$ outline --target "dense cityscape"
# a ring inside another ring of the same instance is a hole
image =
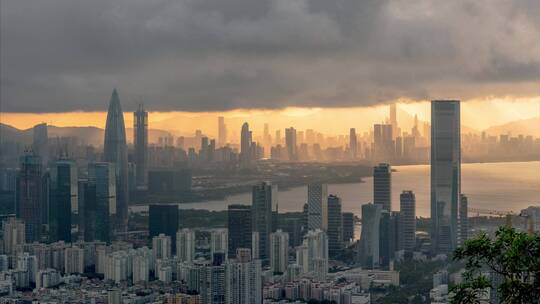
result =
[[[351,304],[390,303],[400,297],[419,303],[448,303],[450,285],[460,282],[463,265],[448,259],[454,251],[473,235],[483,231],[493,235],[504,214],[506,223],[523,231],[540,231],[540,207],[533,205],[517,214],[470,208],[468,197],[460,190],[463,143],[472,143],[469,149],[493,155],[492,151],[513,151],[518,155],[540,155],[540,139],[522,135],[516,137],[502,136],[461,137],[460,101],[436,100],[431,102],[431,122],[420,127],[416,120],[410,133],[399,129],[395,105],[390,106],[388,123],[374,125],[372,130],[361,135],[352,127],[348,137],[326,138],[313,130],[297,131],[293,127],[285,129],[283,142],[278,129],[272,138],[267,123],[258,142],[246,122],[242,125],[239,145],[230,143],[224,118],[218,117],[218,140],[202,136],[201,130],[192,138],[161,137],[152,145],[148,139],[148,114],[141,105],[134,113],[133,145],[128,145],[119,95],[115,89],[109,103],[103,147],[80,146],[78,138],[49,138],[46,123],[33,127],[33,142],[22,151],[3,141],[1,178],[2,194],[2,254],[0,258],[0,303],[23,303],[39,299],[40,303],[323,303]],[[431,215],[429,219],[417,217],[415,192],[400,188],[399,211],[392,209],[392,163],[430,163],[431,171]],[[361,203],[361,215],[343,211],[340,193],[328,193],[328,183],[347,182],[373,176],[372,202]],[[251,190],[251,201],[228,205],[225,216],[202,210],[179,210],[178,202],[201,199],[201,194],[219,186],[222,195]],[[308,185],[303,211],[280,213],[278,186]],[[150,204],[146,212],[129,212],[130,204]],[[496,304],[497,291],[491,290],[486,299]],[[303,180],[291,174],[295,169],[304,175]],[[18,156],[18,166],[8,162]],[[339,172],[336,167],[356,168]],[[497,274],[491,273],[492,280],[497,280]],[[413,275],[422,275],[417,282]]]

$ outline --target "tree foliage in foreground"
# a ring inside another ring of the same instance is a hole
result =
[[[490,239],[487,235],[483,234],[473,239],[466,241],[463,247],[458,248],[455,252],[454,260],[465,260],[465,271],[463,275],[464,282],[452,287],[453,296],[451,301],[455,304],[483,303],[480,298],[487,293],[487,288],[496,288],[501,302],[511,304],[540,303],[540,235],[523,233],[508,227],[501,227],[496,233],[495,239]],[[493,280],[486,276],[486,272],[496,276],[501,284],[493,284]]]

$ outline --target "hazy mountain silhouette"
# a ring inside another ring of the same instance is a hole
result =
[[[535,137],[540,137],[540,116],[528,119],[513,121],[503,124],[489,127],[485,130],[487,134],[493,135],[506,134],[511,134],[512,136],[523,135],[532,135]]]

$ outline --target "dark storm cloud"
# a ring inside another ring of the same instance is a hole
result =
[[[132,110],[137,102],[144,101],[150,110],[220,110],[236,108],[277,108],[287,106],[347,106],[370,105],[400,97],[417,99],[439,97],[467,98],[490,95],[540,95],[540,1],[485,0],[476,1],[322,0],[102,0],[84,1],[62,0],[7,0],[1,2],[0,72],[1,82],[1,112],[24,112],[86,110],[105,110],[112,87],[118,87],[125,110]]]

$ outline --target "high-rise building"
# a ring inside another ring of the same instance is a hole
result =
[[[85,199],[85,217],[89,219],[85,224],[85,240],[90,241],[98,240],[105,242],[111,242],[112,238],[112,224],[116,218],[117,207],[116,193],[117,195],[116,184],[117,178],[114,164],[101,162],[102,163],[90,163],[88,166],[88,195]]]
[[[74,247],[69,247],[64,250],[64,260],[65,264],[64,269],[65,273],[70,274],[77,273],[81,274],[84,273],[84,265],[85,267],[84,260],[85,260],[84,255],[84,249],[79,247],[73,246]]]
[[[235,252],[236,259],[227,264],[226,279],[227,284],[226,288],[227,292],[227,303],[236,304],[258,304],[262,303],[262,289],[261,260],[251,260],[250,250],[246,248],[240,248],[236,254]]]
[[[49,240],[53,242],[60,241],[71,242],[72,213],[78,214],[78,189],[77,166],[73,161],[65,160],[58,160],[51,169],[50,188],[49,229]]]
[[[415,249],[416,243],[416,203],[415,196],[414,192],[410,191],[403,191],[400,195],[400,221],[399,225],[400,237],[401,244],[400,248],[406,251],[411,252]]]
[[[394,155],[395,150],[393,140],[392,125],[388,124],[375,124],[374,126],[373,141],[373,158],[377,160],[385,160],[392,159]]]
[[[452,251],[456,248],[458,236],[458,211],[459,195],[461,192],[461,162],[460,139],[460,102],[457,100],[435,100],[431,102],[431,121],[432,125],[431,134],[431,211],[432,228],[431,230],[432,246],[433,253],[447,253]]]
[[[397,105],[394,103],[390,105],[390,124],[392,127],[392,132],[393,136],[397,137],[399,135],[398,132],[397,113]]]
[[[228,256],[228,230],[225,228],[220,228],[218,229],[212,229],[210,235],[210,241],[211,257],[213,258],[215,254],[215,253],[219,253],[223,254],[225,260],[227,260]]]
[[[218,118],[218,146],[221,147],[226,146],[227,144],[227,127],[225,123],[224,117],[220,116]]]
[[[148,173],[148,112],[144,110],[142,103],[137,110],[133,113],[134,117],[134,159],[136,167],[136,175],[135,179],[136,181],[136,186],[140,187],[141,186],[143,187],[147,185]]]
[[[171,238],[172,250],[174,252],[176,252],[176,234],[178,230],[179,226],[178,215],[178,206],[175,204],[163,204],[159,205],[155,204],[151,204],[149,207],[149,234],[150,238],[163,234]]]
[[[249,126],[247,122],[246,122],[242,125],[241,132],[240,158],[241,164],[244,166],[249,166],[252,160],[252,133],[249,129]]]
[[[49,159],[49,154],[48,131],[48,127],[46,123],[42,123],[34,126],[33,129],[33,141],[32,148],[35,154],[40,157],[42,166],[46,167],[48,163]]]
[[[26,242],[41,241],[41,225],[44,223],[43,216],[46,212],[48,207],[47,204],[46,194],[42,172],[41,160],[39,156],[32,155],[31,153],[27,153],[20,158],[20,170],[17,176],[16,189],[16,209],[17,217],[23,220],[25,224]]]
[[[459,243],[461,245],[463,245],[465,241],[469,238],[469,232],[468,215],[468,199],[466,195],[462,194],[460,195],[459,216],[459,232],[460,236]]]
[[[355,235],[354,232],[355,225],[354,214],[351,212],[343,212],[342,215],[343,235],[343,239],[344,243],[352,243],[354,240]]]
[[[164,234],[159,234],[159,235],[152,238],[152,250],[153,256],[155,260],[160,259],[167,259],[171,258],[171,237]]]
[[[379,225],[379,255],[378,266],[385,269],[388,269],[392,260],[394,260],[398,240],[396,236],[396,229],[398,218],[393,216],[393,212],[390,212],[386,210],[381,210],[381,213]]]
[[[351,128],[350,130],[349,139],[349,147],[351,159],[355,160],[358,156],[358,142],[355,128]]]
[[[275,232],[270,234],[270,269],[275,273],[285,273],[287,269],[288,263],[289,234],[280,229]]]
[[[373,174],[373,186],[374,204],[381,205],[383,211],[384,210],[391,211],[392,202],[391,201],[392,194],[391,193],[391,166],[388,164],[382,163],[374,167]]]
[[[7,220],[3,221],[2,225],[3,247],[4,252],[8,255],[14,254],[15,250],[18,245],[22,245],[26,243],[25,228],[25,223],[21,220],[14,218],[8,218]]]
[[[341,198],[334,195],[328,195],[328,227],[327,231],[328,239],[329,254],[331,257],[337,255],[341,252],[343,248],[343,244],[342,209]]]
[[[362,205],[362,228],[358,254],[360,264],[365,268],[371,269],[377,267],[379,263],[379,254],[380,226],[381,212],[382,208],[381,205],[373,204],[370,203]]]
[[[277,185],[273,185],[268,182],[264,182],[257,185],[253,186],[252,193],[252,232],[258,232],[259,242],[259,257],[262,261],[268,259],[269,255],[269,236],[273,229],[272,224],[273,220],[272,211],[272,206],[277,206],[277,193],[278,195]]]
[[[179,261],[184,262],[192,262],[195,258],[195,232],[190,229],[185,228],[178,231],[176,235],[176,253]]]
[[[229,257],[234,257],[236,253],[238,248],[251,248],[252,231],[251,212],[251,206],[247,205],[228,205],[228,239],[228,251]]]
[[[296,254],[296,264],[300,266],[303,273],[313,272],[316,280],[325,281],[328,270],[328,260],[329,256],[328,247],[328,238],[325,232],[321,230],[311,230],[305,235],[303,243],[301,246],[297,247]]]
[[[288,156],[288,160],[290,161],[294,161],[298,160],[297,156],[297,136],[296,131],[297,130],[292,127],[285,129],[285,138]]]
[[[126,136],[124,120],[119,98],[117,91],[114,88],[110,101],[107,116],[104,140],[104,162],[115,163],[116,180],[116,206],[117,208],[116,213],[115,230],[122,231],[126,231],[127,228],[128,212],[128,168]]]
[[[308,184],[308,229],[312,230],[320,229],[326,232],[328,224],[328,193],[326,184]]]

